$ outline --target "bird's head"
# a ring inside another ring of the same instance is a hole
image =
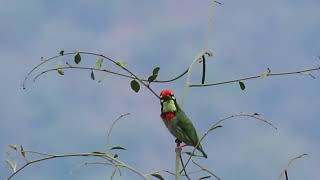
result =
[[[176,99],[174,95],[172,90],[168,89],[165,89],[161,91],[160,96],[161,110],[162,113],[170,112],[174,112],[174,114],[177,110],[176,103]]]

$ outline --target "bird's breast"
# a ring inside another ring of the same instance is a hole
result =
[[[176,115],[174,112],[166,112],[161,114],[161,118],[167,121],[170,121],[177,116]]]

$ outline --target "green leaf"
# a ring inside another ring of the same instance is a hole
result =
[[[149,83],[154,81],[157,77],[159,75],[156,74],[154,74],[148,77],[148,81]]]
[[[17,145],[13,144],[9,144],[8,147],[14,150],[17,150]]]
[[[160,68],[161,67],[157,67],[153,69],[153,75],[158,75]]]
[[[127,62],[123,61],[117,61],[116,64],[121,67],[126,67],[127,66]]]
[[[104,60],[103,58],[99,58],[96,63],[96,67],[97,69],[101,69],[103,64]]]
[[[104,155],[107,153],[96,151],[95,151],[91,153],[94,153],[92,154]]]
[[[197,156],[197,155],[191,152],[186,152],[187,155],[192,156]]]
[[[199,180],[207,179],[211,177],[212,176],[206,176],[199,178]]]
[[[77,64],[79,64],[81,60],[81,56],[79,52],[74,56],[74,62]]]
[[[26,158],[26,154],[22,145],[20,145],[20,152],[23,157]]]
[[[13,171],[14,172],[16,172],[17,168],[17,167],[16,163],[11,160],[7,159],[6,162],[8,165]]]
[[[120,146],[113,146],[115,147],[111,147],[110,150],[126,150],[126,149]]]
[[[140,89],[140,85],[138,81],[134,80],[132,80],[130,84],[131,85],[131,89],[137,93],[137,91],[138,93]]]
[[[164,179],[160,174],[156,173],[150,175],[160,180],[164,180]]]
[[[62,50],[58,53],[62,56],[64,55],[64,50]]]
[[[118,158],[119,157],[118,154],[116,154],[112,157],[114,158]]]
[[[218,125],[216,126],[215,126],[209,129],[208,131],[212,131],[218,128],[224,127],[222,125]]]
[[[64,75],[64,70],[63,72],[61,64],[57,64],[57,67],[56,67],[58,74],[63,75]]]
[[[93,70],[91,72],[91,79],[94,80],[95,80],[95,76]]]
[[[241,90],[245,90],[245,88],[246,88],[244,83],[241,81],[239,81],[239,83]]]

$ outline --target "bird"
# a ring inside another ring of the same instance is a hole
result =
[[[207,158],[207,154],[204,151],[200,143],[198,134],[192,122],[182,109],[179,106],[172,90],[168,89],[165,89],[161,91],[160,96],[161,112],[160,116],[162,119],[165,125],[172,135],[176,138],[176,141],[179,145],[181,141],[182,142],[186,144],[183,146],[192,146],[194,147],[201,152],[204,158]]]

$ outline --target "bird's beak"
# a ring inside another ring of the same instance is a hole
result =
[[[171,100],[171,97],[169,96],[164,96],[163,99],[165,102]]]

